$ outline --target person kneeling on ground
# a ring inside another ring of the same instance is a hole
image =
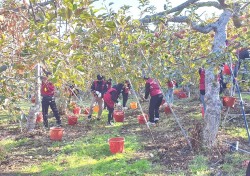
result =
[[[107,125],[112,125],[111,121],[113,120],[113,115],[115,103],[117,103],[118,106],[120,106],[118,102],[118,98],[120,94],[122,91],[124,84],[120,83],[116,85],[115,85],[104,94],[104,102],[106,105],[109,112],[108,115],[108,120]]]

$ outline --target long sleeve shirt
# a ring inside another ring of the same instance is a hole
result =
[[[143,98],[147,99],[150,93],[150,85],[151,84],[147,83],[145,85],[145,97]]]
[[[106,85],[105,81],[94,81],[91,86],[91,90],[92,92],[95,91],[99,91],[103,96],[104,94],[107,90],[107,83]]]
[[[52,84],[54,83],[48,82],[42,82],[41,89],[41,95],[44,96],[54,96],[55,88],[56,87]]]

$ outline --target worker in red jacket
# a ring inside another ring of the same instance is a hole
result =
[[[124,86],[124,84],[120,83],[116,85],[115,85],[104,94],[104,98],[103,98],[107,108],[109,112],[108,115],[108,120],[107,125],[112,125],[113,117],[113,116],[114,109],[116,102],[119,107],[121,105],[118,102],[118,98],[120,94],[121,93]]]
[[[123,101],[123,109],[126,110],[127,109],[126,104],[128,100],[128,96],[130,93],[131,86],[129,80],[125,80],[125,82],[122,93]]]
[[[162,91],[161,93],[160,87],[157,81],[151,78],[147,77],[144,76],[144,80],[146,80],[145,89],[145,97],[143,98],[147,99],[149,95],[151,96],[150,100],[149,109],[149,120],[148,125],[153,125],[159,121],[159,108],[162,102],[163,96]]]
[[[51,72],[48,72],[44,71],[46,74],[46,76],[41,77],[42,81],[41,87],[42,105],[43,122],[44,126],[46,129],[49,128],[48,119],[48,109],[50,105],[51,110],[52,110],[54,115],[56,119],[56,123],[58,127],[61,127],[61,120],[58,109],[57,108],[55,101],[55,96],[54,98],[55,91],[55,87],[52,82],[51,83],[48,79],[48,76],[51,75]]]
[[[204,68],[200,68],[199,71],[200,78],[199,83],[200,95],[200,99],[203,105],[204,110],[205,112],[206,107],[204,98],[205,96],[205,70]]]
[[[97,80],[93,81],[93,82],[91,86],[91,91],[93,96],[91,101],[90,110],[88,116],[89,121],[92,118],[93,108],[96,103],[98,104],[99,108],[97,119],[98,120],[100,120],[103,109],[103,102],[104,104],[103,97],[104,94],[107,90],[107,85],[105,79],[104,81],[104,76],[101,76],[99,73],[97,76]]]
[[[110,90],[108,89],[112,88],[112,79],[110,77],[106,82],[107,86],[107,90]]]
[[[169,79],[167,82],[167,89],[168,87],[166,97],[167,103],[172,104],[173,104],[174,100],[174,94],[173,96],[175,85],[176,87],[176,81],[175,80]]]

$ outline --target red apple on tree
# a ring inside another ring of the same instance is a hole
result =
[[[238,34],[236,34],[232,36],[232,40],[236,39],[238,36]]]
[[[159,38],[159,33],[157,32],[155,32],[154,36],[155,34],[155,37]]]
[[[243,32],[247,32],[248,31],[247,27],[243,27],[242,30]]]
[[[177,33],[174,33],[175,36],[181,39],[185,38],[180,34],[176,32]]]

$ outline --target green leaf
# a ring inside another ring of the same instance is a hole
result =
[[[79,65],[75,68],[79,71],[84,72],[84,67],[81,65]]]
[[[73,41],[75,39],[76,35],[73,33],[70,34],[71,41]]]
[[[66,14],[66,19],[70,19],[72,15],[72,10],[68,8],[67,7]]]
[[[131,18],[129,15],[128,17],[124,20],[128,22]]]
[[[105,26],[109,28],[116,28],[116,25],[114,21],[106,21]]]
[[[125,58],[126,55],[123,53],[121,55],[122,58]]]
[[[76,10],[77,8],[77,4],[74,4],[73,6],[73,10]]]

